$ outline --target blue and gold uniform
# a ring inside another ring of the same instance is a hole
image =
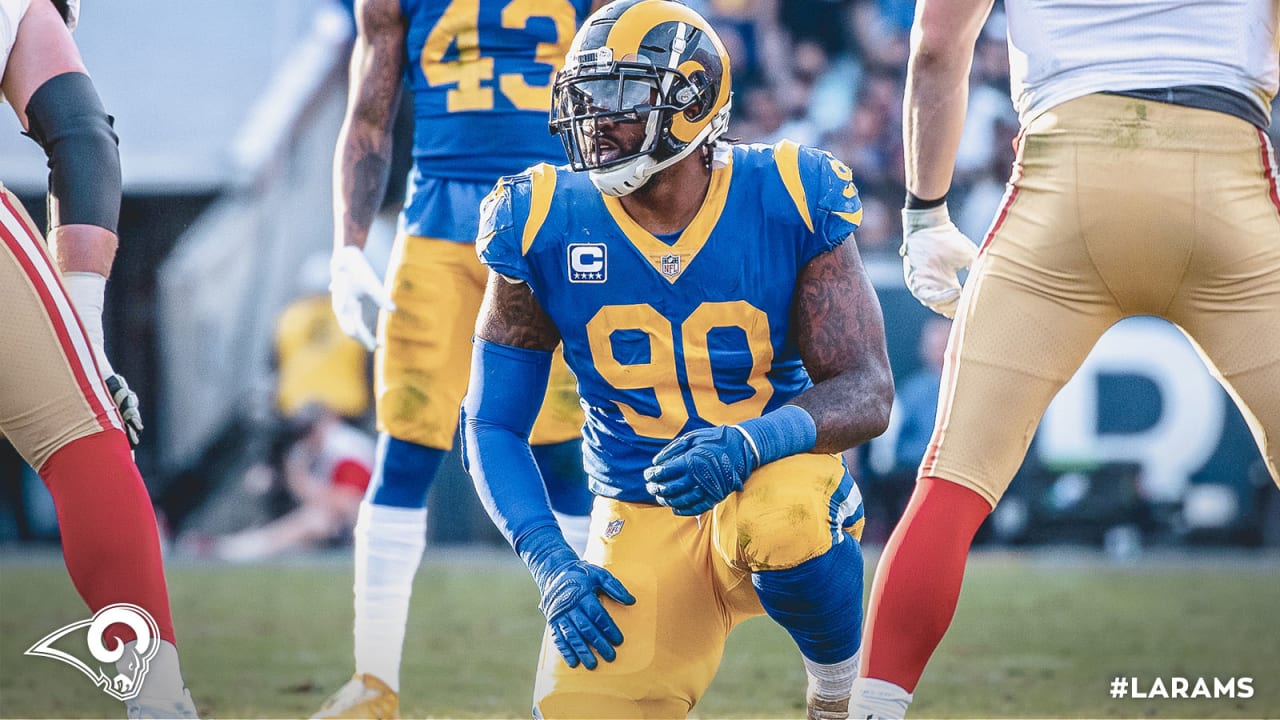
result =
[[[563,147],[547,131],[551,80],[590,4],[588,0],[453,0],[449,2],[401,0],[401,10],[408,23],[406,83],[413,95],[415,122],[412,172],[387,275],[396,313],[383,313],[378,329],[381,348],[375,361],[378,427],[396,438],[441,450],[451,446],[468,373],[471,336],[483,293],[485,274],[473,252],[480,202],[497,178],[543,161],[563,162]],[[578,436],[581,417],[570,374],[557,362],[536,436],[538,443],[559,443]]]
[[[615,660],[589,672],[568,667],[550,642],[544,642],[534,701],[545,716],[613,716],[600,698],[619,698],[618,714],[649,717],[683,717],[711,682],[729,630],[740,621],[765,612],[752,586],[751,573],[792,568],[823,554],[861,527],[861,497],[838,456],[798,454],[758,468],[743,488],[697,519],[675,516],[645,491],[643,471],[671,439],[696,428],[736,423],[770,412],[813,385],[801,360],[791,313],[797,279],[807,262],[847,240],[861,219],[861,205],[848,168],[828,154],[784,141],[774,146],[721,146],[715,153],[709,189],[700,211],[685,230],[670,237],[656,237],[631,220],[616,198],[602,195],[585,174],[540,164],[519,176],[504,178],[484,202],[478,248],[481,260],[494,271],[527,284],[561,333],[565,357],[576,375],[586,414],[583,451],[596,500],[586,561],[606,567],[637,597],[635,605],[609,607],[626,639]]]

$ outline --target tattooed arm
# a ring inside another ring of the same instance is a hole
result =
[[[793,303],[793,326],[796,330],[802,358],[815,386],[788,402],[806,410],[814,419],[819,434],[814,452],[840,452],[879,436],[887,427],[894,391],[886,347],[883,318],[877,297],[863,268],[854,240],[850,238],[842,245],[813,259],[800,271]]]
[[[392,146],[392,127],[399,101],[405,49],[406,22],[401,13],[399,0],[359,0],[356,4],[357,36],[350,63],[348,103],[335,154],[333,184],[335,248],[348,245],[363,248],[376,211],[380,204],[387,184]]]
[[[406,26],[397,0],[356,0],[357,37],[351,56],[348,103],[335,154],[333,176],[334,247],[330,263],[330,288],[333,311],[341,330],[373,351],[378,342],[364,320],[363,305],[369,299],[387,313],[396,309],[393,300],[363,252],[374,216],[385,192],[392,148],[392,126],[401,91]]]
[[[560,341],[560,333],[526,283],[507,280],[497,273],[490,272],[485,297],[477,320],[476,337],[487,341],[529,350],[552,351]]]

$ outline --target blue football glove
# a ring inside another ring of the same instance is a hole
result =
[[[691,431],[674,440],[654,457],[652,466],[645,470],[646,490],[662,505],[671,507],[676,515],[695,516],[711,509],[733,492],[741,490],[748,477],[756,468],[788,456],[812,450],[817,442],[817,429],[813,418],[803,408],[788,404],[738,425],[720,426]]]
[[[598,667],[597,654],[608,663],[616,658],[616,647],[623,642],[623,634],[598,597],[600,593],[624,605],[634,605],[635,599],[622,583],[604,568],[580,560],[556,529],[544,528],[533,532],[530,542],[522,543],[521,555],[529,565],[541,594],[540,608],[546,617],[556,647],[571,668],[583,665],[589,670]]]
[[[671,442],[653,458],[653,465],[645,470],[646,490],[655,497],[658,503],[671,508],[677,516],[694,516],[706,512],[734,492],[740,490],[751,472],[761,463],[745,431],[737,426],[718,426],[690,431]]]
[[[603,568],[575,559],[572,563],[562,568],[543,589],[540,607],[547,619],[555,645],[570,667],[576,667],[580,663],[590,670],[597,667],[596,653],[606,662],[612,662],[616,657],[615,647],[623,642],[623,634],[596,595],[601,592],[618,602],[627,605],[634,604],[635,599],[613,575]]]

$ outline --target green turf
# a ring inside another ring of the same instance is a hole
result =
[[[1193,560],[1191,566],[1168,560],[1118,567],[1092,558],[978,553],[971,561],[955,622],[919,686],[912,717],[1280,717],[1280,560],[1276,556]],[[176,565],[169,572],[187,679],[204,714],[219,717],[305,717],[350,674],[350,568],[341,562],[253,567]],[[418,576],[403,672],[403,708],[405,717],[528,717],[532,670],[541,626],[533,586],[517,561],[504,554],[472,553],[428,561]],[[57,561],[34,562],[0,552],[0,717],[121,717],[121,708],[71,668],[48,659],[23,657],[22,650],[51,630],[87,616]],[[803,670],[789,638],[766,619],[749,622],[732,636],[718,677],[695,712],[696,717],[802,717]],[[1111,700],[1107,689],[1114,675],[1136,675],[1149,685],[1156,676],[1252,677],[1255,696],[1246,700]]]

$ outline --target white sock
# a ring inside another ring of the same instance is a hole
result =
[[[589,537],[590,515],[570,515],[557,512],[553,512],[566,541],[580,558],[584,556]]]
[[[832,664],[821,664],[802,656],[808,679],[808,695],[831,700],[838,700],[849,696],[859,668],[860,651],[847,660]]]
[[[850,705],[850,718],[882,720],[903,720],[913,696],[904,689],[892,683],[872,678],[860,677],[854,681],[852,699]]]
[[[158,640],[156,654],[150,659],[147,672],[142,679],[142,685],[137,698],[173,700],[182,698],[185,687],[180,668],[178,655],[176,647],[168,641]],[[119,673],[132,677],[135,671],[128,665],[137,655],[136,648],[137,640],[126,643],[124,656],[115,664]]]
[[[398,692],[400,666],[414,576],[420,564],[426,542],[426,509],[404,509],[361,502],[354,534],[355,579],[354,584],[354,641],[356,674],[372,674]]]

